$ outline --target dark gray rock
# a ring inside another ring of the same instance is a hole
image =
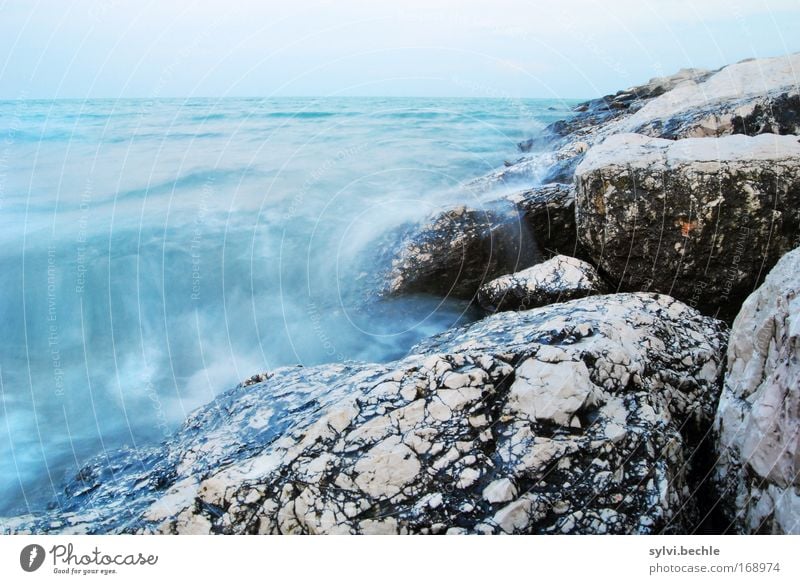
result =
[[[577,235],[575,217],[575,187],[571,184],[561,184],[555,183],[536,187],[508,195],[506,199],[515,205],[528,225],[537,247],[545,257],[561,254],[582,257],[586,255],[580,244]]]
[[[382,365],[357,363],[281,369],[228,391],[189,417],[182,429],[158,448],[110,453],[94,460],[67,486],[66,506],[48,515],[0,520],[1,528],[15,532],[120,533],[682,533],[691,529],[696,516],[687,476],[691,451],[684,434],[705,431],[713,416],[718,393],[725,338],[725,326],[664,295],[624,294],[589,298],[530,311],[501,313],[428,341],[403,360]]]
[[[510,205],[481,210],[461,206],[439,214],[406,236],[394,258],[385,289],[388,295],[423,293],[467,299],[472,299],[482,284],[500,275],[516,271],[540,261],[540,253],[526,223]]]
[[[733,136],[672,141],[645,137],[637,134],[614,135],[590,151],[576,172],[577,193],[576,212],[578,235],[596,266],[623,290],[649,290],[670,294],[707,313],[732,320],[742,302],[783,254],[795,247],[800,229],[800,144],[797,137],[763,134],[756,137]]]

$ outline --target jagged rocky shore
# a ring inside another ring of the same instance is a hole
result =
[[[486,318],[419,343],[404,359],[385,364],[351,363],[285,368],[257,375],[195,412],[163,445],[96,458],[65,486],[65,506],[43,515],[0,519],[2,526],[16,532],[118,533],[800,533],[800,248],[800,92],[793,71],[800,71],[800,55],[738,63],[713,72],[690,70],[580,105],[574,117],[550,126],[547,143],[520,143],[524,156],[487,180],[517,180],[546,157],[545,184],[511,194],[483,208],[455,207],[408,231],[398,244],[382,293],[453,295],[474,301],[487,312]]]

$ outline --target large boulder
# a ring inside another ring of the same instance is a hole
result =
[[[388,295],[423,293],[467,299],[472,299],[483,283],[503,274],[513,272],[536,263],[541,256],[526,223],[515,209],[507,205],[479,210],[461,206],[437,214],[405,237],[394,257],[385,290]]]
[[[716,473],[727,515],[738,531],[746,533],[800,533],[800,365],[800,248],[784,256],[769,274],[762,286],[747,299],[733,325],[728,352],[728,368],[715,422],[719,454]]]
[[[516,273],[502,276],[483,285],[478,292],[478,302],[482,308],[489,311],[516,310],[533,308],[606,292],[606,286],[593,266],[576,258],[559,255],[546,261]]]
[[[750,137],[740,135],[721,138],[686,139],[677,141],[650,138],[636,134],[614,135],[590,150],[576,172],[576,215],[578,236],[596,265],[624,290],[650,290],[667,293],[707,312],[732,319],[742,302],[783,254],[795,246],[800,225],[800,143],[797,137],[766,134]]]
[[[691,429],[701,433],[711,423],[718,394],[726,332],[723,325],[664,295],[625,294],[590,298],[525,312],[505,312],[426,342],[405,359],[384,365],[355,363],[281,369],[230,390],[189,417],[182,429],[158,448],[110,453],[91,462],[67,487],[64,507],[52,515],[3,521],[4,528],[19,532],[250,533],[629,533],[686,532],[696,519],[687,476],[692,446],[684,438]]]
[[[601,142],[610,135],[622,133],[637,133],[660,138],[719,137],[734,134],[756,135],[764,133],[787,134],[800,134],[800,87],[797,74],[800,69],[800,53],[780,57],[745,61],[727,66],[717,71],[685,69],[672,76],[653,79],[648,83],[578,105],[574,117],[556,122],[547,128],[553,138],[552,151],[529,156],[499,173],[504,179],[526,174],[548,182],[569,182],[588,148]]]

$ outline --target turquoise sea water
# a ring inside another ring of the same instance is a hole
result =
[[[375,301],[375,249],[391,230],[456,202],[479,205],[498,194],[488,186],[465,188],[465,184],[520,156],[515,143],[540,133],[544,125],[567,115],[574,102],[535,100],[365,98],[285,99],[33,101],[0,102],[0,459],[0,516],[58,504],[59,484],[90,456],[125,445],[148,445],[176,427],[190,411],[251,374],[284,365],[321,363],[344,359],[384,361],[401,356],[418,340],[471,317],[463,303],[429,298]],[[534,172],[503,188],[528,185],[538,180]]]

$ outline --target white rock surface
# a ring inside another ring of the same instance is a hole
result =
[[[673,138],[716,136],[732,133],[734,116],[745,117],[750,115],[763,98],[771,93],[787,92],[796,95],[800,86],[800,53],[779,57],[745,61],[729,65],[708,77],[700,80],[687,79],[662,95],[651,100],[633,115],[618,122],[610,130],[614,132],[637,132],[657,136],[670,121],[683,115],[691,118],[691,123],[685,122],[686,128]]]
[[[0,527],[16,532],[139,533],[638,533],[687,531],[695,517],[687,476],[690,450],[680,430],[710,425],[718,395],[725,327],[668,297],[648,294],[624,294],[589,298],[524,312],[504,312],[428,341],[405,359],[387,364],[354,363],[280,369],[227,392],[197,412],[160,448],[119,451],[96,459],[66,486],[63,508],[54,513],[0,521]]]
[[[606,287],[594,268],[586,262],[569,256],[558,255],[546,261],[512,274],[501,276],[483,285],[478,291],[478,301],[483,308],[492,311],[528,309],[606,292]]]
[[[516,163],[494,174],[505,180],[512,180],[530,168],[539,168],[536,175],[546,182],[571,183],[575,169],[587,150],[613,134],[634,133],[671,140],[702,137],[718,137],[739,134],[753,136],[766,133],[786,135],[800,135],[800,52],[780,57],[745,61],[727,66],[717,71],[685,70],[670,77],[652,80],[648,83],[581,104],[577,107],[575,116],[553,123],[548,129],[559,138],[554,144],[552,150],[528,155]]]
[[[620,169],[650,169],[661,171],[687,163],[711,163],[719,166],[733,162],[797,160],[800,156],[800,137],[789,135],[762,134],[757,136],[733,135],[718,139],[692,138],[677,140],[657,139],[634,133],[624,133],[610,136],[600,144],[591,149],[578,167],[576,175],[584,175],[612,165]]]
[[[733,325],[728,350],[728,370],[715,422],[719,451],[717,478],[723,488],[723,496],[731,501],[728,510],[739,530],[748,533],[800,533],[800,248],[784,256],[772,270],[761,287],[747,299]]]

